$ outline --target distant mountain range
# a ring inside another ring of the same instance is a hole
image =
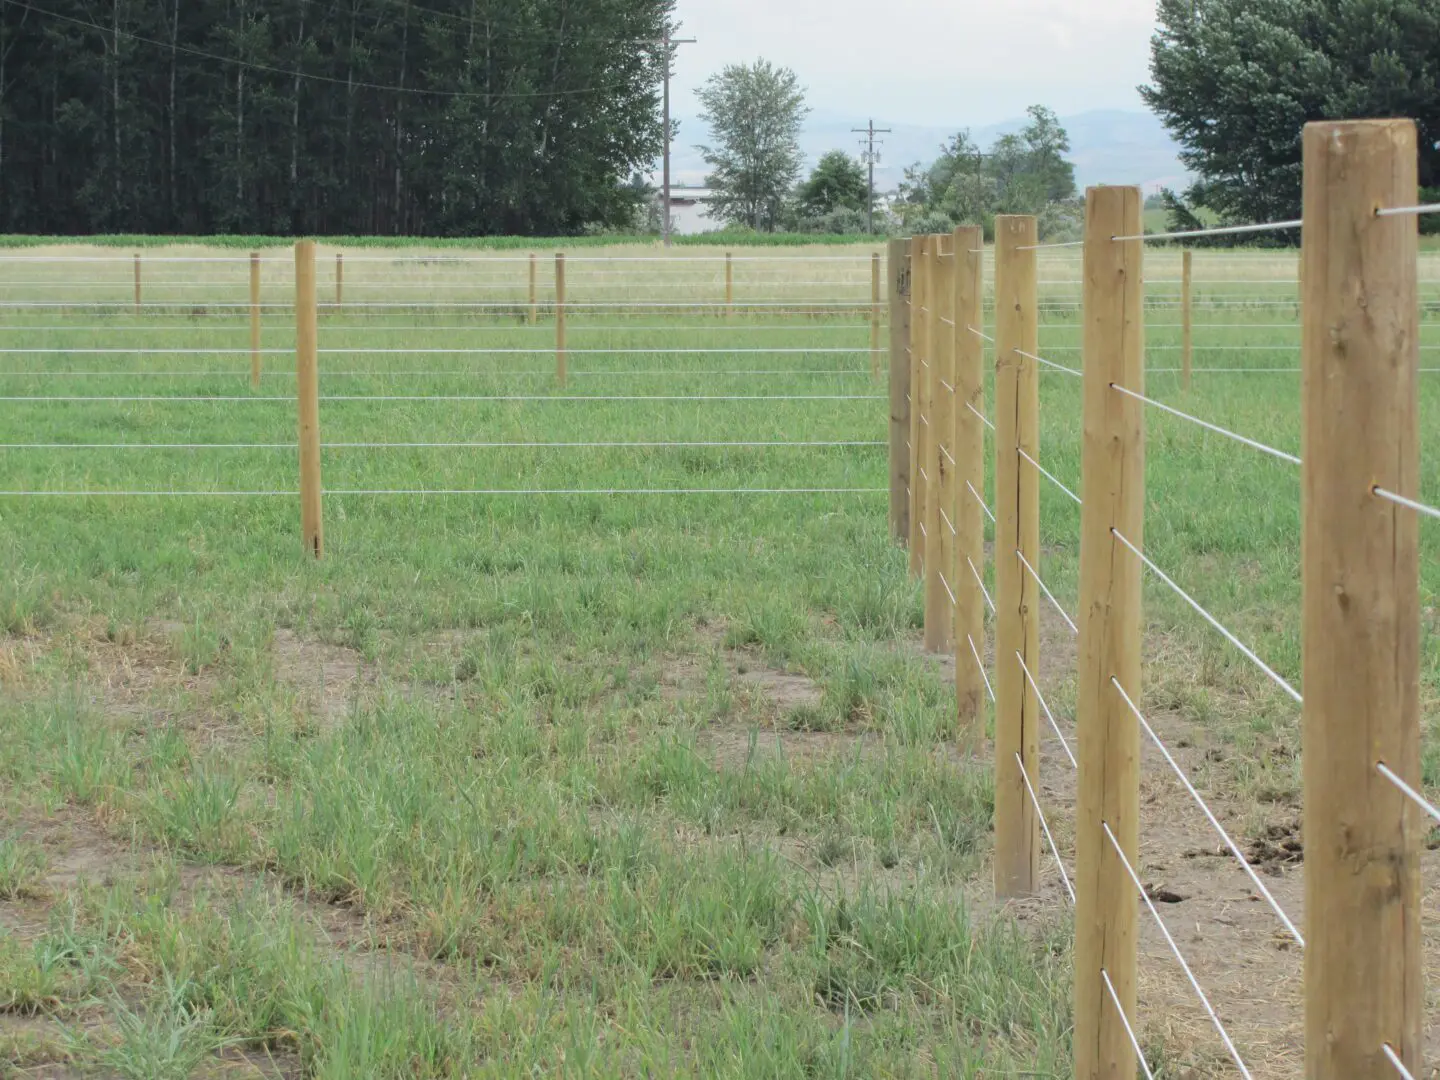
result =
[[[1179,148],[1154,115],[1143,111],[1093,110],[1059,118],[1070,136],[1078,184],[1140,184],[1148,193],[1162,186],[1179,187],[1186,183],[1188,174],[1178,158]],[[937,157],[941,148],[964,124],[942,127],[907,124],[876,119],[876,127],[894,129],[884,136],[875,187],[880,190],[892,190],[902,181],[904,168],[917,162],[929,163]],[[800,142],[811,164],[830,149],[841,149],[858,157],[862,137],[849,129],[864,127],[867,120],[816,110],[809,115]],[[697,118],[682,118],[671,165],[676,183],[699,184],[704,181],[705,165],[693,144],[704,142],[707,134]],[[1027,121],[1023,117],[998,124],[970,128],[972,137],[985,149],[999,136],[1019,131]]]

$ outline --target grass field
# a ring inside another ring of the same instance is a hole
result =
[[[734,264],[737,309],[615,304],[714,304],[724,298],[723,261],[570,263],[570,387],[554,387],[550,315],[525,323],[526,263],[345,259],[344,308],[323,311],[321,423],[329,491],[752,490],[746,494],[328,495],[324,561],[303,558],[299,536],[288,252],[265,262],[265,377],[250,389],[244,300],[245,264],[149,262],[194,249],[145,251],[145,310],[132,311],[129,254],[109,263],[0,264],[0,490],[263,492],[243,497],[0,496],[0,1075],[421,1077],[538,1075],[787,1077],[1068,1076],[1070,918],[1054,873],[1038,902],[998,909],[989,898],[991,764],[955,746],[947,663],[920,651],[921,593],[888,535],[884,492],[789,490],[885,488],[886,388],[871,379],[867,312],[820,305],[869,301],[871,249],[791,250]],[[1149,415],[1146,551],[1288,679],[1299,680],[1299,471],[1169,416]],[[1298,909],[1299,711],[1153,578],[1149,582],[1145,705],[1202,789]],[[1188,394],[1178,380],[1178,254],[1157,250],[1151,262],[1150,394],[1281,449],[1299,451],[1298,374],[1298,344],[1293,255],[1197,254],[1197,374]],[[1190,956],[1258,1076],[1295,1075],[1300,965],[1158,761],[1147,755],[1142,849],[1146,879],[1170,891]],[[1223,1051],[1163,947],[1147,930],[1140,1025],[1159,1076],[1226,1076]],[[1060,480],[1079,484],[1079,382],[1051,372],[1042,379],[1042,460]],[[1078,367],[1078,257],[1045,258],[1043,355]],[[1042,490],[1043,575],[1073,611],[1079,511],[1049,484]],[[1434,722],[1440,685],[1437,531],[1424,529],[1424,715]],[[1073,644],[1047,613],[1042,689],[1067,731],[1073,715]],[[1045,745],[1042,794],[1067,863],[1074,784],[1053,739]],[[1440,374],[1422,376],[1422,430],[1440,428]],[[231,400],[19,401],[37,395]],[[1440,744],[1429,738],[1425,781],[1440,789]],[[1433,455],[1420,496],[1440,503]],[[592,445],[720,442],[828,445]]]

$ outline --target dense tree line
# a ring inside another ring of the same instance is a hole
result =
[[[659,83],[663,60],[658,44],[673,0],[390,0],[0,0],[0,231],[76,234],[89,232],[457,235],[565,233],[629,223],[646,189],[632,178],[660,154]]]

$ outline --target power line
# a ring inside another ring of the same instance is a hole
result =
[[[867,138],[862,144],[865,148],[862,158],[866,162],[868,169],[867,234],[874,235],[874,216],[875,194],[874,176],[875,166],[880,160],[879,153],[876,149],[876,134],[892,133],[892,129],[877,129],[872,118],[866,128],[851,129],[852,133],[866,134]],[[882,146],[884,140],[880,140]]]

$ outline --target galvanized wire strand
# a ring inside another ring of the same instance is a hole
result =
[[[1101,968],[1101,977],[1124,1028],[1137,1060],[1147,1080],[1154,1080],[1154,1075],[1145,1057],[1141,1046],[1130,1021],[1124,1010],[1117,993],[1106,969]]]
[[[1032,354],[1015,347],[1014,352],[1021,356],[1056,370],[1082,379],[1084,374],[1079,370],[1056,363],[1037,355]]]
[[[870,300],[834,300],[797,297],[792,300],[772,301],[736,301],[732,303],[703,301],[565,301],[565,309],[599,309],[603,310],[710,309],[743,311],[753,309],[870,309],[874,306]],[[348,301],[341,303],[323,301],[317,306],[324,311],[373,309],[394,310],[433,310],[478,309],[515,311],[530,306],[524,297],[504,301]],[[168,301],[142,301],[139,308],[192,308],[197,306],[218,310],[249,310],[253,307],[262,310],[293,311],[293,303],[268,302],[252,305],[247,302],[221,302],[185,300]],[[95,301],[77,298],[73,300],[47,301],[0,301],[0,308],[30,309],[79,308],[104,309],[131,309],[136,306],[130,301]]]
[[[1110,681],[1157,748],[1241,867],[1292,937],[1302,948],[1306,945],[1301,932],[1254,870],[1249,861],[1215,815],[1128,693],[1115,677],[1111,676]]]
[[[993,616],[996,614],[996,606],[991,596],[984,583],[981,575],[973,560],[966,554],[966,560],[989,610]]]
[[[940,451],[950,463],[953,466],[957,465],[956,460],[948,449],[942,445],[939,447]]]
[[[1078,505],[1083,505],[1081,498],[1068,487],[1047,470],[1036,460],[1021,448],[1017,447],[1017,453],[1048,479],[1074,502]]]
[[[569,324],[568,331],[632,333],[637,332],[803,332],[848,330],[869,330],[870,324],[843,324],[813,325],[735,326],[722,325],[702,326],[615,326],[603,324]],[[327,321],[323,324],[326,332],[394,332],[417,333],[463,331],[497,333],[534,332],[553,333],[553,327],[548,325],[409,325],[339,324]],[[0,332],[41,331],[60,332],[194,332],[199,328],[188,325],[93,326],[17,325],[0,324]],[[205,327],[207,333],[228,330],[239,332],[248,330],[247,323],[236,321],[233,326]],[[272,324],[261,329],[292,332],[294,328],[278,324]]]
[[[1440,825],[1440,811],[1419,792],[1392,770],[1383,762],[1377,762],[1376,767],[1378,772],[1396,786],[1399,791],[1413,802]]]
[[[967,488],[974,497],[992,524],[996,524],[996,519],[995,515],[989,508],[981,494],[975,489],[968,479],[965,483]]]
[[[1440,213],[1440,203],[1431,203],[1412,206],[1376,209],[1375,217],[1391,217]]]
[[[1435,508],[1389,491],[1376,485],[1371,491],[1377,496],[1430,517],[1440,519],[1440,509]]]
[[[996,700],[994,691],[987,674],[981,657],[972,636],[967,633],[967,639],[973,656],[975,660],[988,694],[993,705]]]
[[[1026,679],[1036,696],[1052,728],[1059,739],[1074,769],[1078,769],[1078,762],[1043,695],[1022,654],[1017,650],[1015,654]]]
[[[1384,1043],[1381,1048],[1383,1054],[1396,1071],[1397,1075],[1404,1080],[1416,1080],[1390,1044]]]
[[[942,519],[952,536],[958,535],[956,528],[946,513],[943,507],[939,507],[938,511]]]
[[[1141,235],[1115,236],[1111,238],[1114,242],[1137,241],[1149,242],[1199,237],[1250,234],[1277,231],[1283,231],[1302,227],[1304,223],[1300,218],[1292,220],[1250,225],[1234,226]]]
[[[958,607],[958,600],[943,572],[938,572],[938,576],[947,594],[952,608]]]
[[[985,417],[983,413],[979,412],[969,401],[965,401],[965,407],[985,424],[992,432],[996,430],[995,424]]]
[[[844,348],[835,347],[731,348],[677,348],[629,347],[625,348],[568,348],[564,351],[568,356],[587,355],[804,355],[808,354],[861,355],[871,351],[868,347]],[[0,348],[0,355],[176,355],[199,356],[241,355],[284,356],[294,355],[295,349],[269,348],[254,350],[243,348],[51,348]],[[526,355],[553,356],[554,348],[375,348],[333,347],[316,349],[317,355],[444,355],[479,356],[491,355],[520,356]]]
[[[734,441],[413,441],[385,442],[324,442],[321,450],[342,449],[505,449],[711,448],[818,448],[887,446],[887,442],[878,440],[790,441]],[[261,443],[145,443],[123,442],[93,443],[0,443],[1,450],[295,450],[297,444],[293,440],[289,442]]]
[[[808,376],[850,378],[870,378],[870,371],[842,369],[670,369],[571,370],[568,375],[577,378],[637,377],[763,377]],[[17,378],[218,378],[250,378],[250,369],[233,368],[206,371],[190,370],[106,370],[100,371],[0,369],[0,377]],[[325,378],[437,378],[460,377],[471,379],[499,377],[554,377],[554,369],[474,369],[460,368],[438,369],[373,369],[324,370]],[[295,371],[283,370],[266,373],[273,378],[296,378]]]
[[[1078,636],[1079,632],[1077,626],[1056,598],[1035,569],[1020,551],[1016,549],[1015,554],[1026,569],[1041,588],[1045,595],[1073,633]]]
[[[486,402],[523,401],[531,402],[622,401],[742,401],[765,400],[788,401],[840,401],[883,400],[880,395],[763,395],[321,395],[319,400],[337,402],[432,402],[453,401]],[[162,396],[48,395],[44,396],[0,396],[0,401],[14,403],[92,402],[153,403],[173,402],[180,403],[217,402],[294,403],[294,396],[245,396],[241,395],[199,396]]]
[[[876,494],[886,492],[888,488],[822,488],[688,488],[500,489],[325,489],[324,496],[607,496],[630,495],[807,495],[830,494]],[[223,490],[197,491],[152,489],[143,490],[0,490],[0,497],[53,497],[76,498],[132,497],[296,497],[296,490]]]
[[[1147,891],[1107,822],[1102,820],[1102,827],[1138,893],[1151,914],[1214,1026],[1245,1080],[1253,1080],[1252,1076],[1215,1010],[1156,908]]]
[[[1112,527],[1109,532],[1139,558],[1142,562],[1228,641],[1265,673],[1270,679],[1297,703],[1304,703],[1301,694],[1287,681],[1277,673],[1195,600],[1136,546],[1117,530]]]
[[[953,320],[940,315],[939,320],[942,324],[947,325],[953,328],[956,324]]]
[[[1070,242],[1051,243],[1032,245],[1018,246],[1013,250],[1020,251],[1034,251],[1053,250],[1069,248],[1078,248],[1084,245],[1085,241],[1074,241]]]
[[[1048,843],[1051,852],[1072,906],[1076,903],[1076,895],[1067,872],[1062,861],[1036,792],[1018,751],[1014,756],[1021,775]]]
[[[987,335],[982,331],[974,327],[967,324],[966,329],[971,333],[977,336],[988,343],[994,344],[995,340],[994,338]]]
[[[1204,428],[1291,464],[1302,465],[1301,458],[1272,447],[1195,417],[1112,382],[1109,384],[1112,389],[1177,417],[1194,423]]]

